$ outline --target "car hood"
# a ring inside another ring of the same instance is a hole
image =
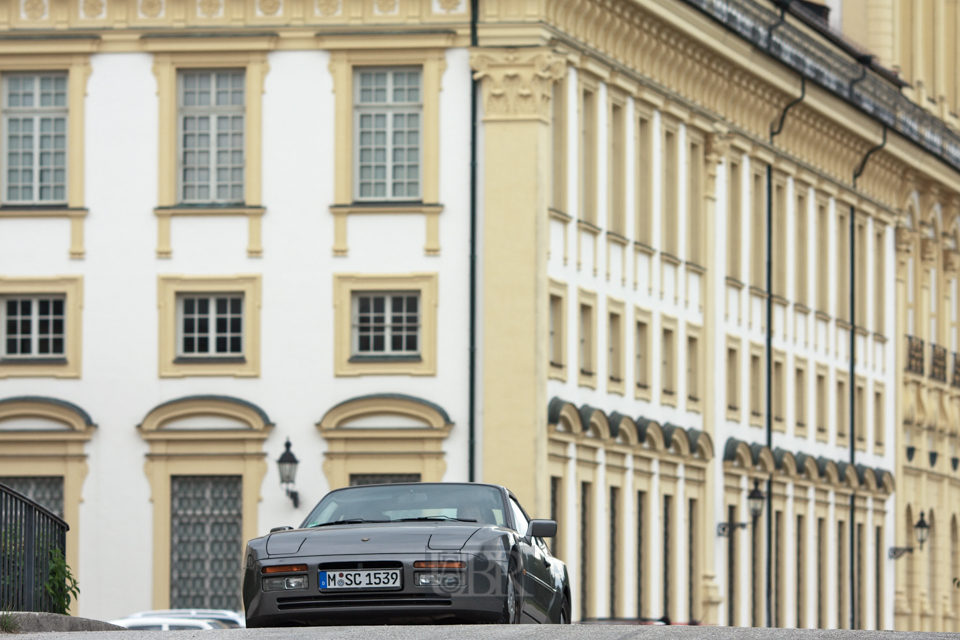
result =
[[[270,534],[266,546],[269,556],[299,555],[304,556],[409,553],[420,553],[430,550],[460,550],[481,527],[477,525],[436,523],[424,524],[402,523],[330,526],[312,530],[294,530]]]

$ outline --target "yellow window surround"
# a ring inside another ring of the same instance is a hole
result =
[[[395,474],[418,473],[423,482],[438,482],[442,480],[446,469],[443,444],[453,426],[449,416],[441,407],[421,399],[397,394],[377,394],[348,400],[331,408],[316,426],[327,443],[327,448],[323,468],[331,489],[349,486],[350,474]],[[418,422],[423,426],[398,428],[382,427],[351,428],[350,422],[361,419],[393,416]]]
[[[169,258],[173,255],[170,240],[170,225],[173,217],[199,216],[246,216],[249,224],[247,253],[249,257],[262,257],[261,222],[266,209],[262,205],[262,96],[265,76],[268,70],[266,51],[214,51],[201,53],[170,51],[154,52],[154,72],[157,78],[159,102],[159,151],[158,206],[153,210],[158,220],[157,258]],[[177,189],[178,110],[177,87],[177,74],[180,69],[220,69],[224,68],[243,69],[245,77],[244,146],[244,204],[229,206],[180,205]]]
[[[607,349],[607,358],[615,361],[607,363],[607,392],[623,395],[625,391],[626,380],[625,354],[627,319],[624,301],[608,297],[606,301],[607,313],[606,329],[607,335],[606,343]],[[617,316],[616,327],[611,316]]]
[[[257,514],[261,498],[260,489],[267,470],[262,446],[273,426],[266,414],[258,407],[242,400],[220,396],[195,396],[163,403],[152,410],[138,427],[141,435],[150,446],[144,470],[150,484],[153,507],[153,585],[152,606],[157,609],[168,609],[170,592],[171,514],[171,476],[188,475],[238,475],[242,477],[242,538],[248,540],[259,535]],[[245,428],[165,429],[173,422],[197,417],[219,418],[241,423]]]
[[[335,336],[334,367],[336,376],[385,375],[435,376],[437,372],[437,331],[438,273],[411,273],[405,274],[334,274],[334,297]],[[357,291],[417,291],[420,295],[420,358],[392,358],[388,356],[372,361],[358,361],[352,358],[353,305],[352,296]]]
[[[577,335],[579,354],[578,352],[578,385],[596,389],[597,383],[596,365],[597,333],[597,293],[580,288],[578,292]]]
[[[83,259],[85,255],[84,240],[84,223],[87,213],[84,203],[84,104],[87,82],[91,70],[88,53],[77,53],[70,50],[61,55],[20,53],[0,56],[0,73],[65,70],[68,76],[67,117],[67,202],[65,206],[56,205],[0,206],[0,218],[67,218],[70,222],[70,235],[69,258],[74,259]]]
[[[260,333],[261,277],[258,273],[253,275],[208,276],[158,275],[159,343],[159,377],[214,376],[260,377]],[[208,362],[200,360],[184,362],[177,359],[177,295],[184,293],[243,293],[243,357],[227,362],[222,359],[212,359]]]
[[[554,334],[552,338],[555,342],[555,347],[551,350],[559,361],[549,361],[548,378],[566,381],[568,365],[567,344],[567,284],[550,278],[549,283],[549,295],[551,299],[551,307],[549,311],[552,315],[551,319]],[[559,301],[559,309],[553,309],[552,300],[555,296]]]
[[[445,49],[424,47],[390,49],[352,48],[370,46],[365,39],[332,41],[330,45],[350,47],[330,50],[330,68],[334,80],[336,124],[335,131],[335,162],[334,203],[330,209],[334,219],[334,236],[333,255],[342,257],[348,254],[347,224],[349,215],[386,214],[422,214],[425,218],[425,254],[429,256],[439,255],[439,215],[444,207],[439,202],[439,95],[442,88],[441,79],[446,68]],[[393,66],[418,66],[422,71],[421,202],[394,202],[354,203],[354,68],[359,67],[388,67]]]
[[[71,403],[53,398],[27,397],[0,399],[0,476],[61,476],[63,480],[63,518],[70,526],[66,539],[66,560],[77,579],[82,579],[79,558],[79,506],[82,501],[82,487],[88,471],[85,449],[86,443],[92,438],[96,425],[84,410]],[[29,418],[48,423],[53,428],[36,430],[6,429],[3,422],[18,419]],[[76,615],[77,602],[73,601],[70,613]]]
[[[83,276],[29,277],[0,277],[0,296],[13,295],[63,295],[65,299],[65,357],[48,362],[37,359],[20,362],[13,360],[0,360],[0,379],[10,377],[36,377],[81,378],[83,286]]]

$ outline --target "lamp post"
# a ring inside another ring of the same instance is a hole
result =
[[[748,495],[748,505],[752,520],[755,524],[757,520],[762,514],[765,497],[763,493],[759,488],[759,480],[754,480],[754,487]],[[717,526],[717,535],[721,537],[726,537],[730,536],[731,532],[737,529],[745,529],[748,523],[744,522],[734,522],[720,522]]]
[[[299,504],[299,495],[297,491],[292,488],[294,483],[297,469],[299,462],[291,450],[291,443],[288,437],[285,444],[285,450],[277,461],[279,469],[280,479],[281,485],[285,487],[286,494],[293,502],[294,508],[298,508]]]

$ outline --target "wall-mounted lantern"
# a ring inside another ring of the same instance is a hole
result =
[[[288,437],[285,444],[285,450],[277,461],[279,470],[281,485],[286,489],[286,494],[292,501],[295,508],[299,507],[299,496],[297,491],[292,488],[294,484],[297,468],[299,462],[291,450],[291,443]]]

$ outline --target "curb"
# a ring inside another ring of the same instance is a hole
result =
[[[18,633],[59,632],[104,631],[125,630],[122,627],[101,621],[52,613],[39,612],[9,612],[18,628]]]

